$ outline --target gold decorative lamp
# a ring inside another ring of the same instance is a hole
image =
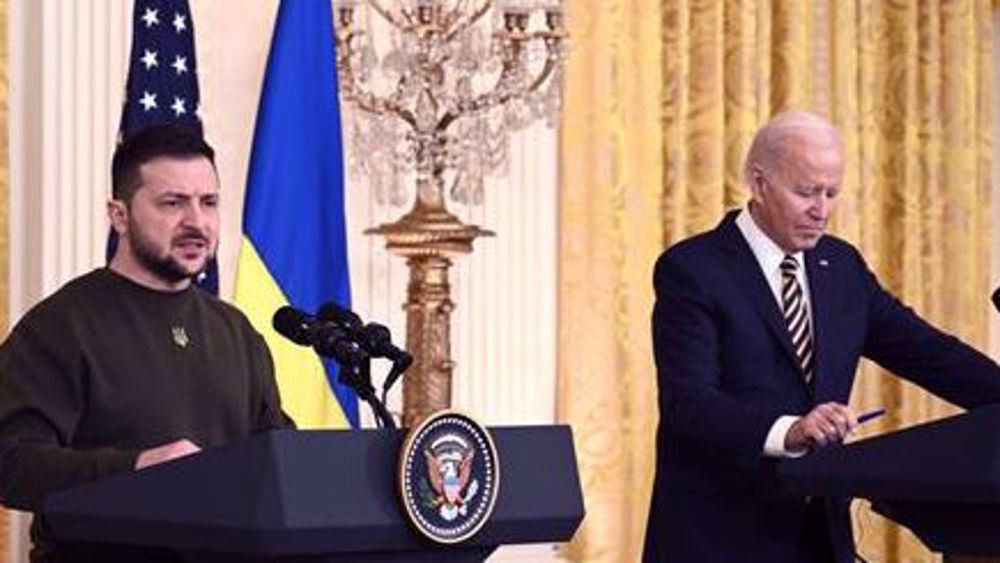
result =
[[[494,233],[463,222],[447,209],[446,198],[461,204],[482,203],[484,177],[505,165],[508,135],[543,117],[553,123],[559,112],[563,46],[566,35],[558,1],[503,0],[339,0],[335,2],[338,76],[341,96],[351,113],[345,121],[352,171],[368,176],[380,201],[402,206],[412,198],[413,207],[397,220],[365,231],[385,236],[388,251],[407,258],[410,275],[407,297],[407,348],[415,358],[403,388],[403,425],[411,428],[431,412],[450,406],[453,365],[450,347],[450,315],[453,308],[447,274],[453,258],[470,253],[474,239]]]

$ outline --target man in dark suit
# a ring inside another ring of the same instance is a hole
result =
[[[803,111],[779,115],[757,132],[743,171],[753,197],[746,209],[728,214],[717,228],[674,245],[657,260],[654,278],[656,301],[652,319],[655,357],[658,371],[660,416],[656,475],[644,551],[644,562],[689,562],[848,563],[854,554],[847,499],[804,498],[785,491],[775,477],[776,462],[843,439],[858,422],[847,404],[859,358],[863,356],[950,401],[967,408],[1000,401],[1000,368],[992,360],[927,323],[881,288],[855,247],[823,233],[843,177],[843,147],[836,129],[823,118]]]

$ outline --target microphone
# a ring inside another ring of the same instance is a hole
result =
[[[297,344],[310,347],[315,339],[315,333],[319,327],[315,319],[305,313],[290,306],[283,306],[276,311],[272,318],[272,327],[280,334]]]
[[[388,328],[380,324],[370,323],[361,330],[365,337],[365,348],[375,357],[383,357],[392,361],[392,368],[385,378],[382,388],[384,397],[405,370],[409,368],[413,361],[412,355],[392,344],[391,339],[391,334]]]
[[[361,331],[363,327],[363,323],[360,317],[355,313],[338,305],[333,302],[328,302],[320,307],[317,315],[320,319],[331,322],[351,332],[356,332]]]
[[[331,357],[341,364],[356,364],[368,360],[369,354],[342,329],[330,323],[316,318],[290,306],[283,306],[276,311],[272,318],[272,325],[275,330],[296,344],[313,347],[319,355]]]
[[[994,306],[999,313],[1000,311],[1000,287],[998,287],[992,295],[992,301]]]
[[[399,348],[392,343],[390,330],[383,325],[376,323],[369,323],[363,327],[361,331],[364,338],[363,346],[375,357],[380,357],[388,359],[395,363],[402,363],[400,369],[404,370],[412,363],[413,359],[409,353]]]
[[[392,344],[390,330],[383,325],[376,323],[363,324],[361,318],[355,313],[341,307],[335,303],[331,302],[325,304],[319,309],[318,316],[322,320],[332,322],[347,332],[349,336],[368,351],[372,357],[389,359],[395,363],[404,361],[405,365],[400,368],[405,369],[413,362],[410,354]]]
[[[387,391],[413,362],[413,357],[407,352],[399,348],[392,343],[390,330],[383,325],[376,323],[363,324],[362,320],[357,314],[334,303],[329,302],[320,307],[318,314],[319,318],[333,323],[345,330],[351,338],[369,353],[372,357],[389,359],[393,364],[392,369],[385,379],[383,386],[383,392]]]

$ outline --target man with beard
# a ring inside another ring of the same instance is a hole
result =
[[[157,464],[254,433],[292,425],[281,410],[270,355],[262,338],[237,309],[194,287],[191,280],[202,271],[217,249],[219,222],[219,183],[214,163],[214,152],[198,132],[172,124],[144,129],[118,145],[112,164],[113,199],[107,205],[110,222],[121,240],[109,266],[78,277],[27,312],[0,349],[0,499],[8,507],[38,512],[47,494],[80,483]],[[53,544],[43,519],[36,517],[32,527],[32,561],[99,560],[163,560],[167,554],[104,551],[91,545],[84,557],[78,547]]]

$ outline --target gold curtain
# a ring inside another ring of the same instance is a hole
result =
[[[8,323],[9,243],[9,220],[9,140],[8,136],[9,126],[8,113],[9,101],[9,84],[8,17],[8,0],[0,0],[0,329],[6,338]],[[10,560],[8,536],[9,516],[6,510],[0,510],[0,561]]]
[[[588,516],[567,554],[576,561],[638,561],[652,475],[655,377],[649,346],[652,262],[663,247],[715,225],[726,209],[742,205],[748,196],[739,176],[742,160],[755,129],[772,114],[795,107],[826,113],[843,132],[847,153],[845,184],[830,231],[859,245],[883,284],[928,319],[982,349],[986,349],[991,239],[992,11],[991,0],[854,1],[829,0],[568,0],[568,21],[573,45],[566,71],[564,120],[562,125],[559,416],[574,427]],[[890,414],[865,432],[882,432],[953,413],[953,408],[865,363],[859,374],[852,403],[858,410],[883,405]],[[925,561],[934,559],[917,540],[857,503],[854,513],[861,554],[878,561]]]
[[[560,136],[561,156],[559,315],[559,386],[558,417],[573,427],[588,516],[567,554],[576,561],[638,561],[652,474],[655,421],[655,383],[650,366],[651,348],[648,318],[652,304],[650,268],[661,247],[659,203],[663,178],[660,112],[662,82],[660,7],[647,0],[570,0],[567,5],[567,24],[572,35],[564,88],[564,119]]]

